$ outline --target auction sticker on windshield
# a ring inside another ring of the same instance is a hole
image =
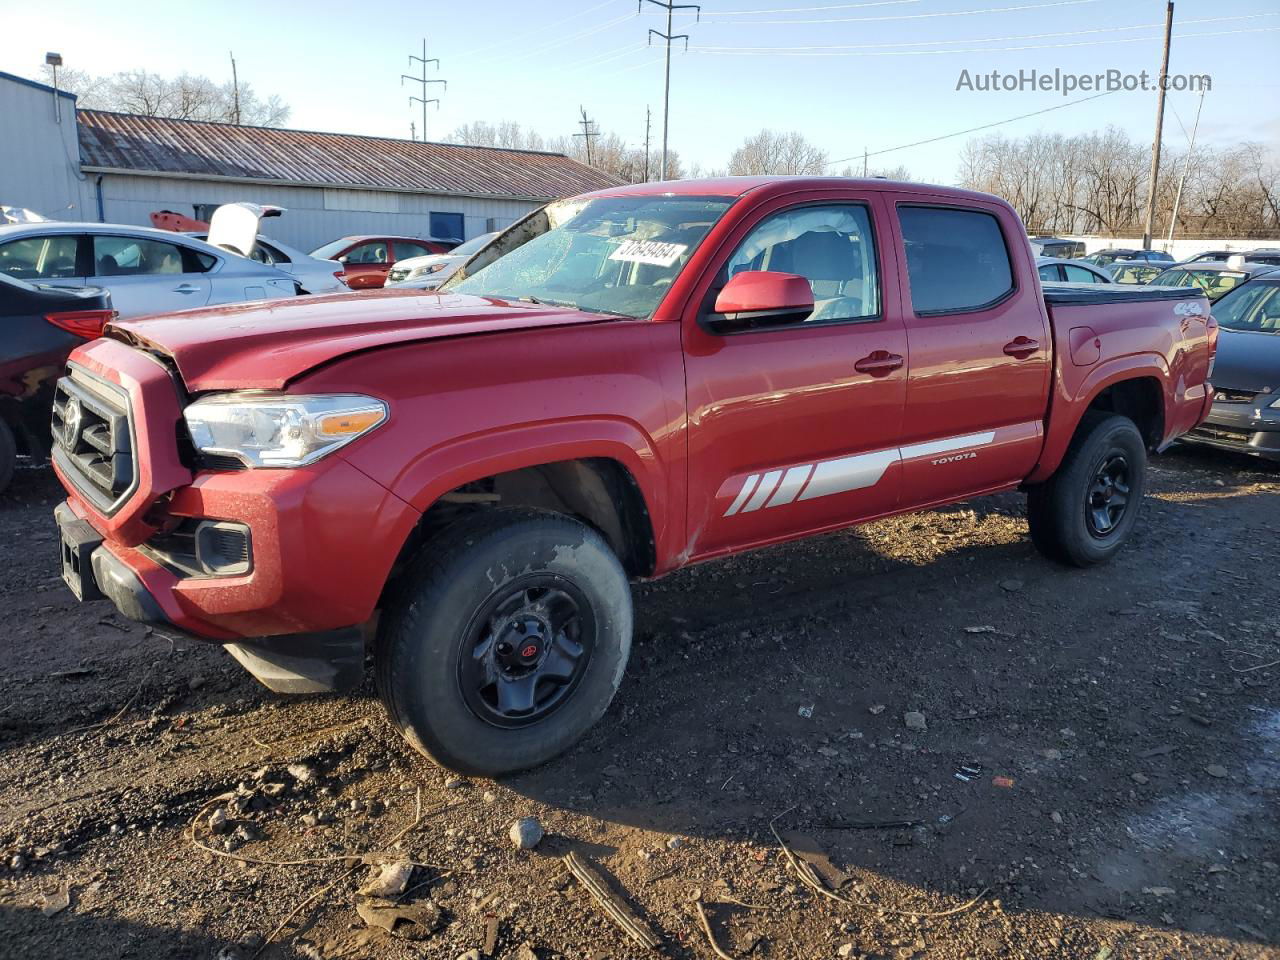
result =
[[[610,254],[609,259],[612,260],[668,267],[672,266],[689,247],[685,244],[635,240],[626,240],[618,248]]]

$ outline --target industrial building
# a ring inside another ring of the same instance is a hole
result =
[[[612,176],[560,154],[181,120],[77,109],[74,95],[0,71],[0,117],[4,118],[5,136],[0,139],[0,204],[28,208],[54,219],[150,225],[150,214],[165,209],[203,221],[222,202],[245,201],[282,206],[289,212],[269,224],[269,234],[306,251],[343,235],[378,234],[465,239],[505,226],[549,200],[617,184]]]

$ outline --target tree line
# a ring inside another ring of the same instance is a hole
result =
[[[1100,132],[1071,135],[1038,132],[1018,139],[994,135],[969,140],[961,152],[959,179],[961,186],[999,195],[1015,206],[1031,233],[1133,235],[1142,234],[1148,186],[1150,147],[1132,140],[1124,131],[1112,126]],[[1164,144],[1155,200],[1155,235],[1166,236],[1177,202],[1176,236],[1212,235],[1264,238],[1280,235],[1280,157],[1261,143],[1248,142],[1226,147],[1198,146],[1188,159],[1188,151]]]

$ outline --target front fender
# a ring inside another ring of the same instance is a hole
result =
[[[592,458],[611,459],[621,464],[637,483],[652,524],[659,558],[668,555],[664,550],[675,533],[671,521],[680,514],[671,509],[667,465],[660,460],[652,440],[635,424],[620,418],[585,418],[572,421],[515,425],[450,440],[413,457],[390,484],[391,491],[423,513],[445,494],[459,487],[496,474],[549,463]]]

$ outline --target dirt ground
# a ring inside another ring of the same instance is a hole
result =
[[[575,750],[544,768],[497,783],[448,777],[397,739],[368,687],[354,697],[281,698],[261,688],[217,647],[165,640],[99,604],[77,605],[59,579],[51,511],[59,490],[45,469],[21,469],[0,513],[0,957],[23,958],[446,958],[628,958],[713,958],[699,904],[723,953],[734,958],[1280,957],[1280,470],[1248,460],[1177,451],[1156,459],[1140,529],[1115,565],[1081,573],[1044,562],[1028,543],[1022,497],[1009,495],[910,516],[697,568],[636,588],[638,634],[629,673],[609,714]],[[361,856],[416,863],[402,904],[418,911],[391,936],[362,922],[355,892],[375,870]],[[560,859],[571,851],[588,858],[663,944],[656,952],[627,939]],[[507,834],[514,819],[535,816],[547,835],[533,850],[517,850]],[[790,866],[773,828],[821,880],[840,900],[813,891]],[[926,729],[907,727],[906,713],[922,712]]]

